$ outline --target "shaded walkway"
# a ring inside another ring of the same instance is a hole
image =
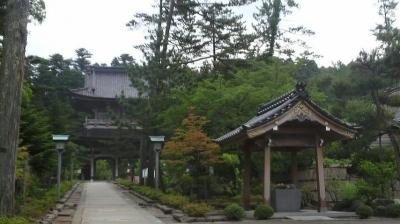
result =
[[[137,205],[134,201],[129,198],[124,196],[113,184],[105,182],[91,182],[85,184],[82,198],[76,214],[74,218],[74,224],[117,224],[121,223],[140,224],[151,224],[164,223],[142,208]]]

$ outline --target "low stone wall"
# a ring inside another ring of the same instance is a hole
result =
[[[331,167],[329,168],[324,168],[325,182],[327,195],[327,201],[329,202],[341,200],[339,196],[338,191],[339,186],[347,182],[351,179],[347,172],[347,168],[343,167]],[[316,176],[316,169],[308,169],[306,170],[298,172],[298,188],[302,190],[303,194],[303,201],[314,202],[318,202],[318,194]]]

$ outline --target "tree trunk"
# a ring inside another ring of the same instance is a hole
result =
[[[166,26],[164,35],[163,46],[161,56],[161,61],[163,66],[164,66],[166,61],[168,44],[170,31],[171,24],[172,22],[173,14],[175,6],[175,0],[170,0],[169,12],[168,13],[166,22]]]
[[[21,96],[24,73],[25,54],[25,50],[27,38],[27,28],[28,18],[29,0],[7,0],[6,11],[4,22],[3,53],[0,70],[0,215],[10,215],[14,214],[15,194],[15,187],[16,155],[18,142]]]
[[[272,57],[274,55],[276,40],[278,36],[278,32],[280,20],[280,16],[282,11],[282,4],[281,0],[274,0],[273,3],[273,9],[271,17],[269,20],[270,25],[269,44],[267,54],[267,58],[270,57]]]
[[[397,177],[400,178],[400,148],[395,135],[394,134],[392,130],[389,130],[388,134],[392,144],[394,150],[395,160],[396,165]]]

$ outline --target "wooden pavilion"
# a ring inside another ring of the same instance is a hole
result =
[[[264,202],[270,205],[271,193],[271,150],[278,150],[288,151],[295,155],[298,151],[311,148],[315,148],[316,162],[317,184],[319,204],[319,211],[327,211],[323,161],[323,146],[327,143],[337,140],[352,139],[356,136],[357,131],[355,125],[343,121],[327,112],[311,100],[305,88],[307,86],[303,83],[298,83],[294,90],[272,101],[261,106],[256,116],[237,128],[214,140],[221,145],[238,144],[243,145],[244,158],[243,187],[243,203],[245,207],[249,206],[250,201],[251,157],[251,152],[260,147],[264,149]],[[296,175],[297,165],[294,159],[292,162],[292,176]]]

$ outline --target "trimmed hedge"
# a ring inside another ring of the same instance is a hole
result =
[[[230,205],[229,205],[224,209],[224,213],[226,217],[230,220],[241,220],[245,215],[245,211],[242,207],[235,203],[234,203]]]
[[[203,217],[209,212],[213,210],[213,208],[207,204],[205,203],[188,203],[190,204],[185,204],[183,207],[183,211],[190,216],[195,217]]]
[[[268,205],[267,205],[262,204],[257,206],[254,213],[254,217],[259,220],[261,220],[268,219],[272,217],[274,213],[274,211],[272,207]]]
[[[184,196],[176,195],[167,195],[165,194],[160,197],[160,201],[164,204],[177,209],[183,209],[183,206],[189,203],[189,201],[188,197]]]
[[[183,206],[189,203],[189,198],[185,196],[177,195],[164,194],[164,193],[160,191],[150,187],[137,185],[128,180],[126,180],[118,179],[116,182],[121,185],[126,187],[139,193],[154,200],[160,201],[162,203],[173,208],[178,209],[183,209]]]
[[[373,215],[373,210],[370,206],[366,205],[362,205],[357,208],[356,213],[359,217],[361,219],[366,219]]]
[[[386,215],[393,218],[397,218],[400,217],[400,204],[392,204],[388,206],[387,205]]]

